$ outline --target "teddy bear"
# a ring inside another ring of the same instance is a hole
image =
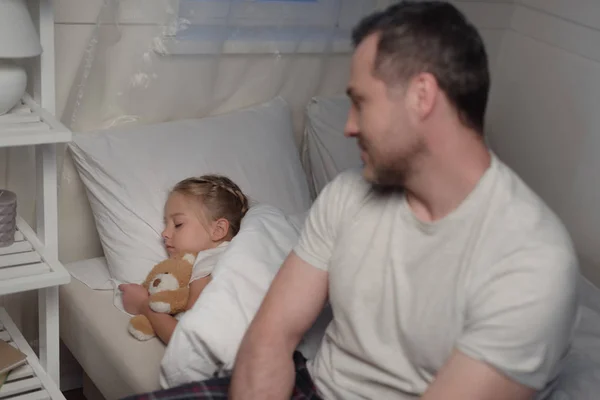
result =
[[[196,256],[197,255],[190,253],[174,255],[154,266],[147,276],[146,280],[141,285],[148,290],[149,296],[149,306],[154,312],[165,313],[175,315],[185,310],[188,302],[189,294],[189,285]],[[155,333],[149,320],[143,314],[132,317],[128,326],[128,331],[136,338],[141,341],[147,340],[155,337]]]

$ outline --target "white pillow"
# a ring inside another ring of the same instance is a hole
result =
[[[163,209],[168,191],[178,181],[187,177],[211,173],[223,174],[235,181],[245,193],[255,200],[276,206],[288,213],[305,212],[310,206],[310,195],[293,136],[290,108],[281,97],[267,103],[227,114],[192,120],[183,120],[151,125],[118,128],[94,133],[77,134],[70,146],[75,164],[85,186],[112,278],[120,282],[141,283],[154,264],[167,257],[159,236],[163,228]]]
[[[259,307],[274,276],[298,239],[300,232],[286,217],[280,210],[268,205],[258,205],[251,208],[243,220],[240,231],[227,248],[218,261],[213,274],[213,279],[193,306],[180,320],[170,340],[161,364],[161,385],[166,388],[186,383],[210,378],[214,375],[227,375],[232,369],[238,348],[248,326]]]
[[[306,124],[302,151],[305,166],[310,177],[311,191],[314,198],[335,176],[347,169],[361,166],[362,162],[356,140],[344,137],[344,131],[350,106],[350,102],[346,96],[336,96],[332,97],[313,97],[306,109]]]

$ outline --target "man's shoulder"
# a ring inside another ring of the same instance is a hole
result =
[[[498,251],[497,258],[504,259],[508,257],[519,263],[525,263],[535,275],[539,274],[559,276],[570,276],[577,268],[577,259],[570,235],[562,221],[554,211],[514,171],[504,164],[499,165],[497,188],[491,201],[490,217],[492,224],[488,237],[490,246]]]
[[[566,242],[570,245],[570,237],[562,221],[558,216],[549,206],[518,174],[505,164],[499,163],[498,192],[493,200],[496,220],[502,224],[506,230],[510,230],[522,237],[527,237],[534,240]]]

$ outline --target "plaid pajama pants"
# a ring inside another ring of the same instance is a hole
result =
[[[196,399],[227,399],[230,382],[229,376],[224,378],[216,378],[200,382],[196,382],[173,388],[129,397],[123,400],[173,400]],[[295,352],[293,357],[296,371],[296,378],[291,400],[321,400],[317,393],[313,382],[306,367],[306,359],[299,352]]]

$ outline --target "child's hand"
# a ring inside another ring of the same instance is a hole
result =
[[[136,315],[142,314],[144,308],[148,308],[149,298],[148,292],[143,286],[136,284],[120,284],[119,289],[123,292],[122,299],[124,308],[127,312],[131,314]]]

